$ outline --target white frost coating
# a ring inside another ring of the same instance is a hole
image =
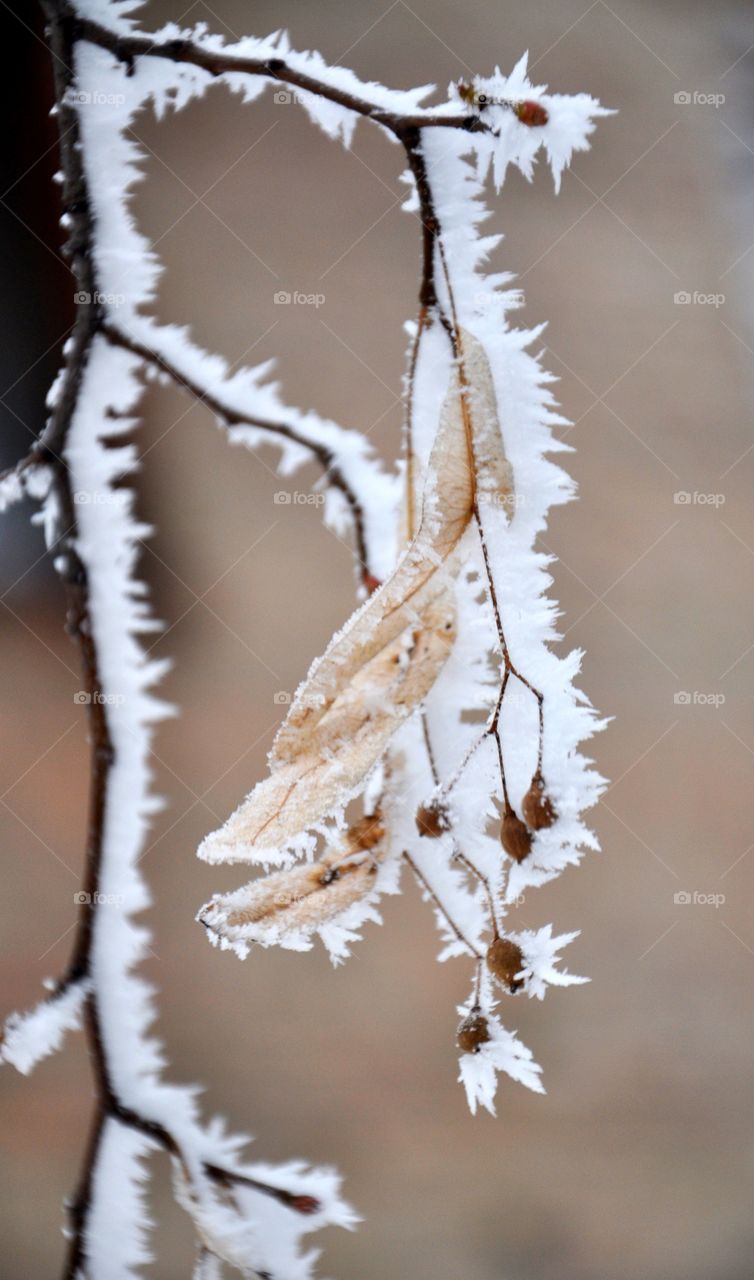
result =
[[[156,44],[182,38],[231,58],[284,59],[293,70],[384,108],[428,118],[476,113],[487,132],[424,128],[420,137],[443,250],[435,259],[437,294],[447,321],[479,343],[490,361],[502,437],[516,482],[513,504],[498,505],[480,488],[479,518],[511,658],[545,699],[542,769],[558,820],[534,834],[531,854],[518,864],[502,857],[495,827],[500,817],[496,752],[481,732],[499,688],[499,645],[478,529],[468,527],[458,552],[461,567],[454,584],[459,636],[424,704],[440,786],[436,785],[416,717],[396,731],[388,750],[382,806],[392,845],[380,874],[391,868],[396,885],[400,855],[407,850],[434,905],[443,940],[443,956],[484,953],[489,925],[488,889],[496,904],[496,928],[521,892],[544,883],[597,844],[580,816],[599,796],[602,783],[577,746],[603,725],[575,685],[581,654],[554,655],[556,606],[546,598],[548,557],[533,549],[550,507],[573,497],[573,482],[545,456],[566,447],[553,440],[551,426],[563,423],[547,385],[552,379],[526,349],[542,332],[511,330],[506,315],[522,301],[508,274],[484,275],[483,263],[500,239],[478,235],[485,216],[481,185],[491,164],[498,189],[511,163],[530,179],[536,154],[543,146],[557,187],[573,153],[586,148],[596,119],[608,113],[587,95],[553,95],[528,81],[524,57],[507,78],[500,73],[473,81],[486,106],[470,106],[454,84],[445,103],[425,112],[421,105],[431,87],[402,92],[363,82],[344,67],[328,67],[319,54],[292,52],[285,33],[227,44],[201,26],[188,30],[171,23],[149,38]],[[277,438],[284,475],[305,459],[302,441],[328,450],[362,506],[371,567],[382,578],[396,561],[396,480],[383,474],[364,439],[320,419],[285,409],[265,367],[230,375],[224,362],[194,346],[185,328],[158,325],[139,312],[153,297],[160,266],[133,222],[127,200],[143,157],[124,133],[139,110],[151,104],[157,116],[181,108],[218,81],[250,102],[274,82],[232,71],[216,78],[196,67],[157,57],[138,57],[131,71],[103,50],[84,43],[77,48],[78,111],[96,214],[95,266],[103,305],[111,324],[204,387],[231,413],[289,424],[299,440]],[[146,690],[161,670],[143,661],[133,635],[149,623],[130,581],[133,536],[129,499],[103,514],[98,503],[82,507],[82,554],[91,560],[95,620],[100,628],[105,686],[126,697],[108,716],[119,750],[106,833],[113,851],[103,892],[123,895],[124,909],[99,911],[100,927],[109,930],[108,949],[95,940],[95,976],[122,988],[104,1020],[106,1036],[121,1050],[150,1021],[150,992],[128,974],[143,952],[144,938],[127,917],[147,900],[133,865],[148,817],[147,725],[162,712]],[[98,491],[132,463],[131,450],[104,451],[99,434],[105,407],[127,408],[135,401],[140,360],[97,339],[86,375],[86,412],[78,411],[70,444],[71,462],[82,469],[73,486]],[[485,975],[474,998],[489,1020],[490,1037],[477,1054],[463,1054],[460,1070],[472,1104],[492,1108],[496,1070],[541,1090],[532,1056],[497,1020],[493,987]],[[436,322],[420,335],[414,378],[412,424],[415,493],[421,487],[453,361],[445,332]],[[118,1087],[126,1100],[132,1092],[195,1153],[199,1148],[192,1095],[159,1082],[160,1047],[141,1039],[137,1055],[117,1053]],[[511,676],[500,721],[510,802],[519,813],[537,761],[537,704],[531,690]],[[527,994],[541,998],[547,985],[581,981],[555,968],[557,950],[575,935],[553,938],[550,927],[508,935],[521,947]],[[296,91],[304,108],[326,133],[349,145],[356,113]],[[371,894],[349,915],[318,929],[337,961],[343,957],[359,923],[376,915]],[[440,794],[447,803],[453,832],[430,842],[417,834],[415,808]],[[133,4],[82,0],[80,11],[121,31],[132,29]],[[545,126],[528,128],[509,104],[534,98],[548,112]],[[226,426],[230,440],[253,449],[269,437],[258,426]],[[318,827],[314,824],[288,842],[292,853],[310,857]],[[113,610],[104,566],[118,565],[121,608]],[[326,518],[342,531],[345,510],[341,497],[326,503]],[[87,109],[87,90],[101,94],[96,111]],[[457,859],[460,852],[479,876],[471,880]],[[135,787],[143,804],[125,806]],[[416,210],[415,190],[404,207]],[[48,524],[58,515],[48,502]]]
[[[492,161],[494,179],[497,190],[501,188],[509,165],[517,166],[528,180],[532,179],[535,159],[540,147],[544,148],[551,168],[556,192],[559,192],[563,170],[569,165],[574,152],[588,149],[596,118],[612,115],[613,111],[602,107],[597,100],[586,94],[569,95],[549,94],[546,86],[532,84],[527,76],[528,51],[521,58],[507,78],[497,67],[492,77],[475,77],[474,88],[490,102],[482,111],[482,118],[494,132],[488,134],[474,133],[474,145],[480,177],[485,176]],[[528,127],[522,124],[510,107],[496,104],[503,102],[535,101],[547,110],[548,122],[539,127]],[[457,104],[463,103],[456,84],[450,84],[448,97]]]
[[[492,1015],[489,1019],[490,1040],[474,1054],[462,1054],[459,1065],[459,1080],[464,1085],[470,1110],[475,1115],[478,1106],[482,1106],[492,1114],[496,1114],[494,1101],[497,1085],[497,1074],[502,1071],[519,1083],[537,1093],[545,1093],[539,1077],[541,1069],[533,1060],[531,1052],[513,1033],[508,1030]],[[462,1014],[467,1011],[464,1006],[458,1010]]]
[[[85,982],[78,982],[64,989],[61,993],[41,1002],[34,1008],[24,1013],[13,1013],[6,1019],[0,1043],[0,1062],[8,1062],[24,1075],[28,1075],[39,1062],[59,1049],[68,1031],[77,1029],[80,1025],[82,1009],[89,985]]]
[[[551,426],[563,423],[547,385],[552,379],[526,349],[541,332],[510,329],[507,313],[519,305],[521,295],[505,288],[511,277],[484,276],[483,264],[492,244],[478,236],[477,227],[487,217],[479,173],[494,153],[500,181],[507,163],[517,164],[529,177],[535,148],[544,140],[557,182],[571,151],[587,145],[590,117],[601,113],[591,99],[546,99],[523,79],[523,61],[509,78],[477,82],[490,97],[536,97],[547,105],[551,123],[542,129],[526,129],[504,108],[494,109],[507,124],[496,142],[484,136],[424,130],[422,140],[435,207],[442,230],[443,261],[438,254],[437,285],[443,308],[482,343],[490,359],[506,453],[514,470],[515,497],[512,506],[483,503],[480,513],[505,634],[512,660],[544,697],[543,773],[558,816],[553,825],[534,834],[532,853],[519,864],[501,855],[499,836],[500,779],[496,752],[489,738],[476,750],[447,797],[454,829],[466,857],[486,878],[498,905],[498,923],[524,891],[547,882],[597,844],[580,814],[596,802],[604,782],[578,750],[579,743],[604,726],[574,683],[582,657],[577,651],[559,658],[554,652],[556,607],[547,597],[549,558],[532,548],[546,526],[549,507],[572,499],[573,481],[545,455],[564,449],[552,436]],[[498,645],[481,550],[469,534],[466,545],[467,574],[458,578],[459,634],[452,654],[426,701],[426,712],[441,780],[455,777],[479,737],[479,725],[469,724],[463,713],[471,706],[492,711],[499,685],[499,667],[487,661]],[[461,1054],[461,1075],[473,1111],[478,1103],[491,1110],[498,1069],[538,1090],[538,1069],[519,1042],[500,1027],[490,986],[483,983],[479,1007],[488,1019],[492,1039],[475,1054]],[[500,720],[508,789],[514,809],[519,815],[537,760],[537,702],[529,690],[512,676]],[[443,385],[453,355],[438,325],[421,336],[414,387],[414,443],[420,466],[426,462],[437,421],[437,387]],[[428,845],[412,829],[414,806],[432,794],[432,782],[417,743],[407,745],[412,726],[395,743],[408,764],[400,782],[418,768],[409,801],[394,816],[402,839],[420,867],[431,863],[431,879],[453,874],[454,843],[447,837]],[[584,980],[556,970],[557,951],[577,935],[554,938],[549,925],[543,930],[508,934],[525,955],[522,975],[528,995],[542,999],[548,984],[567,985]],[[437,892],[480,952],[487,906],[480,888],[470,897],[449,884]],[[437,912],[445,946],[441,958],[464,951]]]
[[[519,945],[524,955],[525,962],[520,973],[525,982],[526,991],[530,998],[544,999],[547,985],[566,986],[583,984],[591,980],[554,968],[558,958],[558,951],[579,936],[580,930],[552,938],[552,925],[548,925],[537,931],[529,930],[510,934],[511,939]]]
[[[85,1251],[88,1263],[87,1274],[99,1280],[132,1280],[143,1275],[141,1268],[154,1260],[148,1245],[147,1229],[151,1226],[145,1192],[147,1179],[146,1158],[154,1148],[143,1135],[123,1126],[115,1120],[107,1119],[101,1141],[100,1151],[94,1174],[85,1240]]]
[[[135,22],[126,15],[143,8],[145,0],[76,0],[74,7],[82,17],[86,17],[98,21],[112,29],[125,34],[135,29]]]
[[[140,541],[150,530],[133,519],[133,493],[120,489],[121,501],[79,504],[78,551],[88,571],[92,628],[114,757],[108,780],[99,903],[94,918],[92,980],[99,994],[98,1013],[115,1089],[123,1105],[164,1126],[179,1143],[199,1192],[201,1211],[213,1220],[215,1197],[201,1168],[206,1161],[260,1179],[268,1173],[267,1167],[240,1163],[237,1153],[246,1140],[225,1135],[219,1123],[200,1128],[194,1089],[172,1085],[162,1080],[163,1047],[147,1033],[154,1016],[151,988],[133,972],[145,954],[150,934],[132,918],[151,901],[138,864],[151,815],[157,806],[150,789],[151,726],[172,711],[149,692],[164,673],[168,664],[147,659],[137,637],[153,627],[142,585],[132,577]],[[73,491],[111,493],[114,480],[134,470],[135,447],[108,448],[107,437],[121,434],[124,419],[107,416],[110,409],[121,415],[132,409],[140,393],[137,358],[97,337],[92,346],[66,449]],[[314,1170],[296,1175],[303,1191],[323,1201],[321,1214],[305,1219],[285,1209],[291,1239],[328,1222],[349,1220],[350,1212],[337,1197],[331,1173]],[[101,1249],[107,1245],[110,1270],[93,1274],[116,1278],[133,1274],[132,1254],[116,1255],[116,1240],[99,1237]],[[119,1131],[108,1151],[115,1177],[128,1141]],[[118,1198],[113,1211],[107,1180],[102,1185],[102,1214],[117,1212]],[[122,1173],[130,1186],[135,1176],[133,1170]],[[224,1222],[230,1210],[216,1210]]]
[[[227,42],[224,35],[209,32],[205,23],[183,28],[172,21],[148,36],[152,49],[174,40],[186,39],[208,52],[222,53],[224,57],[251,60],[283,59],[292,70],[314,77],[328,87],[350,94],[381,108],[407,114],[421,113],[421,102],[435,90],[432,84],[404,90],[390,89],[376,82],[363,81],[346,66],[330,66],[317,51],[299,52],[291,48],[287,31],[277,31],[264,38],[246,36],[234,42]],[[133,31],[133,22],[113,21],[109,0],[77,0],[77,9],[112,30]],[[318,115],[315,121],[329,133],[332,116]],[[125,13],[133,10],[132,0],[121,0]],[[278,81],[260,77],[265,85],[280,88]],[[447,103],[446,114],[456,114],[455,104]],[[184,68],[171,64],[176,78]],[[226,77],[211,77],[203,71],[202,74],[209,82]],[[305,96],[296,90],[296,98]],[[240,77],[241,73],[225,73]]]
[[[153,301],[161,267],[148,242],[135,225],[128,203],[134,184],[142,180],[143,151],[125,133],[137,113],[151,105],[159,119],[169,110],[177,111],[218,81],[235,90],[241,83],[261,92],[269,81],[247,77],[213,77],[200,69],[156,58],[137,59],[132,76],[110,53],[90,44],[80,44],[76,54],[77,91],[85,100],[75,100],[84,147],[83,153],[96,219],[94,255],[101,304],[113,327],[171,364],[180,376],[199,386],[231,413],[271,424],[273,430],[243,425],[231,425],[219,418],[230,442],[256,452],[263,445],[275,445],[280,451],[279,471],[286,476],[311,458],[310,445],[327,451],[361,506],[370,570],[379,577],[387,573],[394,551],[394,515],[398,494],[395,478],[386,474],[367,439],[355,429],[345,429],[313,413],[292,409],[281,400],[278,383],[269,381],[272,363],[231,372],[223,357],[209,354],[191,340],[189,328],[173,324],[161,325],[138,310]],[[345,522],[342,500],[325,504],[325,519],[334,532],[342,534]],[[285,437],[289,429],[301,442]],[[96,96],[96,107],[85,99]],[[273,56],[274,43],[264,56]]]
[[[458,342],[455,356],[442,325],[407,326],[416,348],[410,396],[412,466],[413,508],[426,483],[430,503],[443,477],[430,464],[455,363],[484,372],[475,352],[481,349],[492,368],[492,389],[505,455],[513,471],[513,493],[502,494],[496,476],[478,474],[475,516],[456,552],[461,568],[454,582],[459,631],[448,658],[423,702],[433,762],[416,718],[394,731],[386,756],[386,785],[380,801],[391,846],[383,871],[407,852],[425,895],[432,900],[443,943],[440,959],[465,955],[484,959],[492,927],[501,931],[507,908],[527,890],[545,883],[597,845],[581,814],[598,799],[603,782],[577,748],[603,725],[575,683],[582,655],[555,655],[557,606],[547,598],[549,557],[534,549],[537,537],[546,529],[549,508],[573,498],[572,479],[547,456],[568,449],[553,437],[552,427],[564,424],[548,386],[553,380],[528,350],[543,330],[513,330],[508,315],[523,302],[508,273],[485,274],[484,263],[501,238],[478,234],[486,217],[482,184],[491,164],[498,190],[511,163],[530,179],[538,149],[544,149],[557,188],[574,152],[586,149],[597,118],[609,114],[589,95],[554,95],[527,80],[525,56],[510,74],[474,79],[475,107],[455,84],[435,115],[475,113],[486,132],[424,127],[420,133],[428,187],[440,231],[433,263],[440,307]],[[556,821],[530,833],[532,850],[519,864],[502,854],[499,835],[501,778],[494,741],[484,735],[500,689],[502,655],[492,599],[493,585],[510,658],[529,684],[511,674],[500,715],[507,793],[517,815],[539,766],[538,690],[545,706],[540,765]],[[498,1070],[540,1091],[539,1069],[528,1050],[497,1020],[495,991],[488,976],[475,986],[474,1005],[488,1019],[489,1037],[478,1053],[462,1055],[461,1072],[471,1105],[491,1108]],[[547,987],[584,981],[557,969],[558,951],[577,935],[554,937],[550,927],[505,935],[522,950],[521,982],[529,995],[541,999]],[[233,842],[237,815],[202,845],[201,855],[211,860],[289,863],[291,854],[311,856],[315,819],[287,834],[288,859],[273,857],[265,835],[258,846]],[[308,947],[294,917],[219,938],[244,955],[250,942]],[[446,805],[451,831],[430,841],[418,833],[416,809],[438,798]],[[351,617],[327,651],[341,651],[343,638],[379,609],[375,599]],[[511,104],[533,101],[548,114],[546,124],[529,128]],[[341,960],[341,939],[328,937],[339,920],[317,930]],[[404,207],[417,211],[413,179],[404,175],[412,190]],[[328,658],[313,663],[304,692]],[[317,74],[327,84],[333,72],[317,63]],[[302,66],[286,47],[283,55],[292,66]],[[320,106],[321,123],[327,129],[327,110]],[[426,559],[432,562],[432,526]],[[322,820],[336,812],[329,802]],[[265,784],[255,793],[261,805]]]
[[[439,299],[446,315],[481,343],[490,361],[506,453],[515,477],[515,507],[483,503],[480,516],[510,654],[544,696],[543,772],[558,816],[554,826],[536,833],[531,854],[520,865],[501,858],[497,833],[499,781],[491,742],[475,746],[481,730],[464,714],[470,706],[492,713],[500,675],[488,658],[498,645],[479,541],[470,528],[463,544],[463,570],[458,578],[459,634],[451,656],[425,702],[441,783],[455,779],[447,798],[456,838],[434,842],[431,857],[412,820],[415,809],[435,787],[415,724],[395,734],[387,794],[394,857],[406,848],[440,904],[451,904],[465,942],[436,905],[446,957],[483,948],[487,906],[481,885],[470,888],[454,857],[461,839],[464,854],[487,880],[498,902],[513,903],[525,890],[545,883],[596,843],[580,816],[598,797],[602,782],[576,748],[601,725],[585,698],[573,686],[581,655],[554,655],[556,606],[546,598],[548,558],[532,548],[552,505],[572,498],[573,482],[545,456],[564,447],[553,440],[551,426],[562,423],[539,362],[525,350],[542,332],[511,330],[506,315],[522,301],[507,274],[486,277],[481,268],[499,238],[479,236],[478,226],[488,216],[482,202],[482,183],[491,163],[498,189],[511,163],[530,179],[536,154],[543,147],[557,188],[574,151],[585,149],[597,118],[608,113],[589,95],[552,95],[527,79],[525,56],[507,77],[498,71],[473,83],[487,104],[482,111],[469,105],[454,84],[434,116],[477,112],[488,132],[423,129],[422,144],[445,257],[435,262]],[[395,561],[396,481],[382,473],[363,439],[314,417],[283,409],[276,385],[263,383],[269,367],[229,375],[225,363],[195,347],[185,329],[158,325],[137,312],[153,295],[159,266],[133,223],[127,204],[129,187],[139,178],[139,150],[123,136],[135,113],[151,102],[158,116],[204,94],[215,78],[195,67],[156,58],[137,58],[132,74],[104,51],[84,45],[76,57],[79,87],[106,87],[112,107],[95,112],[79,107],[87,164],[98,177],[93,186],[98,232],[95,258],[101,290],[121,300],[111,322],[203,386],[232,412],[273,422],[284,416],[300,437],[328,450],[362,505],[371,567],[382,579]],[[201,27],[186,31],[173,23],[155,34],[154,43],[183,38],[232,58],[284,59],[294,70],[392,111],[420,114],[429,87],[404,93],[361,82],[347,69],[327,67],[319,54],[292,52],[285,33],[227,44]],[[453,357],[444,332],[436,323],[421,335],[415,370],[412,423],[417,488],[432,446]],[[500,720],[510,801],[518,812],[536,763],[537,707],[531,692],[512,677]],[[294,91],[294,95],[324,132],[349,144],[356,115],[336,104]],[[554,951],[541,934],[526,937],[529,993],[541,996],[547,982],[570,981],[554,969]],[[354,935],[351,917],[318,930],[340,960]],[[546,109],[549,120],[539,128],[526,127],[507,103],[533,99]],[[254,449],[267,437],[258,427],[226,426],[231,441]],[[300,443],[278,439],[284,475],[307,456]],[[486,1068],[506,1062],[520,1075],[517,1053],[502,1052],[501,1041],[485,1057]],[[128,5],[117,15],[90,0],[86,11],[109,23],[128,24]],[[325,504],[326,517],[339,533],[345,523],[341,495]],[[288,845],[292,852],[311,857],[314,836],[304,831]],[[249,100],[272,82],[246,77]],[[217,78],[238,91],[244,78],[235,72]],[[374,911],[371,897],[350,910],[366,918]],[[291,934],[287,946],[306,947],[309,938]],[[244,952],[250,939],[238,938],[236,948]],[[413,190],[405,207],[416,208]]]
[[[21,475],[15,470],[7,473],[0,481],[0,513],[3,513],[22,500],[25,495],[25,489]]]
[[[349,1211],[343,1210],[327,1218],[320,1214],[305,1220],[271,1198],[247,1186],[236,1186],[233,1191],[234,1209],[219,1192],[207,1196],[199,1203],[193,1198],[180,1169],[176,1168],[174,1174],[176,1196],[194,1219],[200,1239],[212,1254],[247,1275],[263,1274],[288,1280],[310,1280],[319,1251],[300,1252],[304,1234],[323,1226],[336,1224],[351,1230],[359,1220]],[[294,1162],[284,1166],[258,1166],[258,1176],[273,1186],[281,1186],[306,1193],[308,1185],[302,1166]],[[320,1198],[327,1203],[337,1203],[339,1179],[331,1169],[320,1169],[318,1181]]]
[[[202,1246],[195,1263],[192,1280],[223,1280],[222,1273],[222,1261],[214,1254]]]

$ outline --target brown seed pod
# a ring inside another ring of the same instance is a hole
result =
[[[547,111],[540,103],[530,100],[524,100],[513,105],[513,111],[521,123],[529,127],[541,127],[548,123],[549,117]]]
[[[552,826],[557,817],[557,812],[551,800],[545,790],[544,780],[539,769],[533,777],[531,785],[522,802],[522,810],[526,823],[530,829],[536,831]]]
[[[417,829],[420,835],[430,838],[438,838],[450,829],[450,822],[446,807],[440,801],[433,801],[428,804],[420,806],[417,810],[415,820]]]
[[[494,938],[488,949],[486,956],[487,967],[509,992],[514,993],[521,989],[523,985],[523,979],[516,980],[516,976],[524,966],[524,958],[520,947],[510,939],[498,937]]]
[[[465,1053],[477,1053],[482,1045],[490,1040],[489,1026],[486,1017],[477,1009],[473,1009],[461,1022],[457,1031],[457,1045]]]
[[[505,852],[518,863],[523,862],[530,852],[532,840],[531,833],[527,827],[515,813],[512,808],[508,807],[505,812],[501,826],[500,835],[501,843]]]

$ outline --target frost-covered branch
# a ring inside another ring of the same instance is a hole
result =
[[[135,447],[113,447],[110,437],[121,435],[141,394],[141,356],[109,341],[103,310],[94,302],[79,306],[63,369],[50,396],[50,416],[39,442],[15,471],[41,503],[47,541],[67,594],[67,626],[81,653],[92,747],[89,823],[76,939],[68,970],[37,1010],[7,1019],[0,1055],[25,1073],[61,1044],[65,1031],[85,1023],[96,1087],[96,1110],[78,1189],[70,1205],[70,1242],[65,1274],[72,1280],[134,1275],[149,1258],[145,1235],[149,1223],[143,1199],[144,1159],[154,1148],[162,1148],[172,1160],[177,1196],[193,1219],[202,1254],[276,1280],[310,1275],[314,1258],[298,1249],[302,1236],[327,1224],[351,1225],[354,1216],[338,1195],[338,1179],[327,1169],[249,1164],[239,1156],[246,1139],[226,1135],[221,1123],[200,1124],[194,1090],[166,1083],[161,1046],[148,1034],[153,1015],[151,989],[133,972],[146,953],[149,934],[132,920],[150,901],[137,865],[152,812],[160,806],[150,791],[149,753],[152,725],[171,710],[150,694],[167,665],[146,659],[138,634],[154,629],[142,585],[133,576],[139,541],[150,532],[133,517],[133,494],[119,483],[135,468]],[[51,2],[46,8],[55,71],[67,247],[78,292],[94,300],[103,292],[97,261],[98,216],[91,197],[90,162],[71,95],[75,50],[70,11]],[[98,496],[96,503],[75,501],[82,494]]]
[[[0,1056],[26,1073],[83,1021],[91,1051],[98,1102],[72,1215],[68,1280],[135,1276],[149,1257],[143,1188],[146,1157],[159,1148],[172,1160],[176,1197],[193,1219],[198,1243],[197,1277],[217,1275],[218,1259],[268,1280],[304,1280],[315,1260],[298,1249],[303,1232],[354,1221],[331,1171],[243,1163],[239,1140],[199,1121],[194,1092],[165,1082],[162,1047],[150,1037],[152,992],[135,973],[149,936],[133,919],[150,901],[137,864],[156,801],[147,764],[154,724],[171,711],[151,693],[166,667],[147,658],[138,638],[155,627],[135,568],[139,541],[151,532],[134,519],[134,494],[121,483],[136,468],[136,449],[115,442],[133,425],[145,378],[170,381],[208,408],[234,445],[277,444],[283,474],[313,458],[328,494],[324,518],[339,534],[351,529],[364,601],[312,666],[277,735],[267,777],[199,852],[210,861],[248,862],[269,870],[233,893],[216,896],[199,914],[211,940],[244,956],[253,944],[307,950],[317,935],[341,961],[384,895],[397,892],[406,865],[435,909],[444,958],[465,957],[473,964],[472,989],[459,1025],[460,1072],[471,1106],[492,1109],[498,1070],[541,1093],[540,1069],[527,1048],[497,1020],[497,1004],[521,992],[541,1000],[547,987],[583,981],[557,968],[559,950],[577,935],[507,928],[506,915],[524,889],[544,884],[596,843],[580,816],[598,797],[602,781],[577,749],[601,724],[575,684],[580,654],[558,658],[546,558],[533,549],[551,506],[572,497],[571,481],[545,456],[561,448],[550,430],[562,421],[530,346],[540,334],[510,328],[506,314],[520,302],[509,275],[484,275],[483,263],[499,239],[479,235],[487,172],[499,191],[510,163],[529,177],[541,146],[557,185],[574,151],[584,149],[602,107],[587,95],[557,96],[528,82],[525,58],[511,72],[452,84],[444,104],[423,107],[432,85],[401,92],[362,82],[351,71],[290,48],[286,35],[227,43],[202,27],[135,31],[132,0],[44,0],[55,72],[67,247],[79,301],[62,371],[51,393],[49,420],[28,455],[0,478],[0,505],[34,497],[67,598],[68,630],[81,651],[92,743],[90,814],[76,940],[68,969],[35,1011],[7,1019]],[[286,83],[315,124],[348,147],[358,119],[375,124],[403,149],[407,202],[420,234],[419,311],[410,327],[402,466],[387,475],[361,434],[284,404],[267,366],[236,371],[195,344],[185,326],[159,323],[147,314],[161,266],[133,220],[129,202],[143,156],[127,132],[137,112],[151,107],[158,119],[203,95],[216,82],[251,103],[273,84]]]
[[[109,342],[135,354],[151,369],[162,375],[204,405],[224,428],[230,442],[254,450],[268,438],[288,449],[287,467],[295,466],[302,456],[314,458],[322,473],[320,484],[338,492],[345,501],[353,535],[354,551],[363,585],[370,591],[378,582],[370,570],[371,552],[367,542],[367,523],[364,508],[351,480],[352,472],[371,494],[371,507],[379,496],[390,505],[392,484],[375,459],[365,440],[354,431],[345,430],[310,413],[306,415],[280,408],[278,419],[261,417],[261,399],[269,400],[271,413],[277,408],[273,387],[258,387],[259,371],[243,370],[229,379],[224,362],[218,357],[211,357],[193,345],[185,332],[143,321],[129,331],[107,318],[100,329]],[[336,509],[325,515],[336,529],[345,532]],[[374,529],[370,529],[371,541],[377,541]]]

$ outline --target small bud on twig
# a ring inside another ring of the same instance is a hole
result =
[[[513,111],[521,123],[529,127],[540,127],[546,125],[549,119],[547,111],[541,104],[531,100],[526,100],[513,104]]]
[[[541,127],[547,124],[549,120],[548,112],[542,104],[532,100],[514,101],[492,97],[483,91],[479,91],[475,85],[461,80],[457,82],[456,89],[459,96],[466,104],[480,111],[489,106],[499,106],[509,108],[521,123],[528,127]]]

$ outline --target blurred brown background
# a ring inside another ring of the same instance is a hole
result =
[[[145,6],[143,25],[204,20],[229,36],[289,26],[293,42],[395,87],[509,67],[528,47],[534,81],[563,92],[590,91],[621,114],[600,124],[591,153],[578,156],[557,200],[544,167],[530,186],[514,171],[493,208],[506,237],[495,262],[516,272],[527,296],[522,324],[548,319],[546,365],[558,375],[581,502],[555,512],[544,544],[561,559],[554,573],[567,645],[587,648],[582,686],[615,724],[591,745],[611,786],[593,820],[605,850],[522,904],[522,922],[584,929],[567,959],[592,985],[516,1005],[507,1017],[545,1066],[545,1099],[502,1080],[498,1118],[470,1117],[456,1076],[455,1003],[467,993],[466,965],[437,966],[432,916],[409,883],[345,968],[333,972],[324,954],[255,953],[244,965],[208,947],[192,915],[213,890],[239,883],[238,872],[200,865],[194,848],[261,775],[279,713],[274,692],[292,689],[354,602],[349,549],[323,529],[315,507],[274,505],[279,487],[309,491],[314,470],[282,484],[273,473],[274,451],[231,451],[206,413],[173,391],[152,389],[143,401],[141,513],[160,527],[142,556],[158,615],[168,624],[154,651],[176,659],[164,691],[183,711],[155,740],[157,788],[169,798],[143,864],[155,897],[150,977],[161,987],[159,1026],[177,1079],[205,1082],[207,1107],[254,1133],[258,1158],[304,1157],[337,1164],[365,1222],[357,1234],[327,1233],[324,1274],[370,1280],[409,1275],[449,1280],[741,1280],[751,1272],[750,1058],[752,931],[747,906],[751,753],[751,407],[752,30],[743,4],[438,1],[179,4],[164,0]],[[417,223],[400,211],[399,150],[361,123],[350,155],[328,141],[293,104],[241,104],[221,89],[160,126],[147,114],[135,126],[149,157],[133,210],[164,261],[158,315],[192,325],[197,340],[240,364],[277,356],[287,399],[366,430],[388,461],[398,448],[405,319],[415,312]],[[41,979],[66,965],[85,816],[86,745],[75,653],[62,633],[62,596],[23,514],[7,521],[0,618],[5,686],[0,819],[4,846],[2,1013],[34,1003]],[[43,396],[71,321],[70,285],[60,259],[49,121],[49,73],[37,35],[3,9],[23,90],[2,193],[7,333],[2,352],[4,448],[12,461],[41,422]],[[62,1197],[74,1184],[87,1125],[89,1074],[80,1036],[26,1080],[4,1069],[3,1272],[11,1280],[56,1274]],[[159,1157],[155,1196],[159,1277],[174,1280],[190,1273],[190,1227],[172,1201]],[[326,294],[322,308],[275,306],[277,289]],[[725,895],[721,906],[674,903],[680,892]],[[720,304],[673,301],[679,293],[725,295]],[[724,94],[716,108],[698,95]]]

